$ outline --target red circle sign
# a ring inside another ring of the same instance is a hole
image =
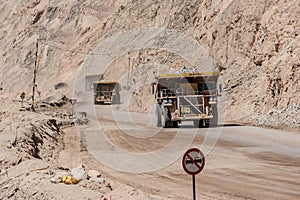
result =
[[[204,155],[199,149],[195,148],[190,148],[184,155],[182,161],[182,165],[186,173],[190,174],[191,175],[195,175],[199,173],[203,170],[205,163],[205,159]]]

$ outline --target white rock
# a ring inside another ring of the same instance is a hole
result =
[[[89,170],[87,175],[89,180],[92,181],[103,183],[105,182],[105,180],[101,178],[101,173],[99,171],[93,170]]]
[[[74,168],[71,170],[71,174],[74,178],[79,179],[83,179],[86,174],[86,173],[85,169],[83,165],[78,166],[80,167]]]
[[[93,170],[89,170],[87,175],[88,175],[89,178],[100,178],[101,177],[101,173],[99,171]]]

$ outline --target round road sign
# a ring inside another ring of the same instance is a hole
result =
[[[203,170],[205,163],[205,159],[204,155],[199,149],[195,148],[190,148],[184,155],[182,161],[182,165],[186,173],[190,174],[191,175],[195,175],[199,173]]]

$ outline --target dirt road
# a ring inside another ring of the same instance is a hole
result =
[[[106,176],[116,181],[138,189],[148,194],[168,199],[192,199],[191,177],[184,172],[181,165],[181,159],[184,152],[191,147],[198,147],[203,151],[206,157],[206,165],[202,173],[196,176],[196,190],[198,199],[300,199],[300,133],[296,131],[291,132],[230,124],[225,124],[216,128],[206,129],[194,129],[187,122],[178,129],[162,129],[154,127],[154,116],[150,115],[117,111],[112,106],[97,106],[93,125],[84,127],[78,127],[77,131],[80,135],[81,140],[91,155],[86,154],[86,161],[98,165]]]

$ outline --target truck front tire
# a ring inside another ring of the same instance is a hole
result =
[[[214,127],[218,126],[218,111],[217,106],[213,106],[212,108],[212,112],[213,118],[212,118],[210,123],[210,127]]]
[[[169,110],[167,107],[162,106],[161,108],[162,112],[162,117],[161,119],[163,120],[161,120],[163,128],[170,128],[174,127],[174,123],[171,120],[171,118]]]
[[[156,125],[157,127],[161,127],[162,125],[162,116],[161,105],[160,104],[156,104],[156,114],[157,118]]]

